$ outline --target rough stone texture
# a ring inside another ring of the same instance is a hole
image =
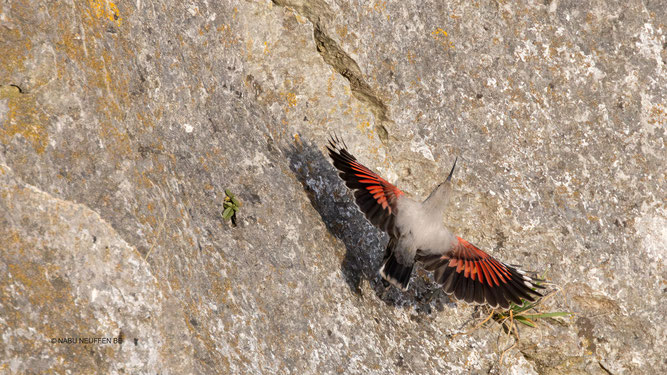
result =
[[[401,1],[164,1],[10,1],[0,3],[0,372],[6,373],[320,373],[475,373],[618,374],[667,372],[665,335],[666,169],[667,6],[661,1],[578,2],[432,1],[416,5]],[[454,231],[502,259],[542,273],[561,290],[541,306],[544,311],[571,311],[577,315],[520,331],[520,341],[500,360],[502,351],[514,343],[494,323],[462,336],[483,316],[483,310],[439,295],[425,272],[418,272],[406,294],[383,286],[375,272],[386,240],[363,219],[325,156],[323,145],[331,130],[344,135],[352,153],[410,194],[423,197],[446,175],[456,154],[460,157],[455,196],[445,221]],[[243,203],[237,228],[220,219],[225,187],[237,193]],[[113,337],[124,336],[124,344],[51,344],[53,337]]]

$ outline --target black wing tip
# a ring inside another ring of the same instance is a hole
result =
[[[529,277],[522,271],[509,267],[511,275],[506,282],[501,282],[500,285],[481,283],[477,280],[468,279],[463,274],[463,272],[457,273],[454,267],[449,267],[443,264],[439,267],[446,267],[446,272],[442,273],[440,279],[435,281],[442,287],[446,294],[453,295],[457,299],[472,304],[489,306],[494,309],[509,309],[512,303],[516,305],[521,306],[528,302],[534,302],[539,298],[544,295],[535,289],[545,289],[545,287],[536,283],[544,280]],[[424,258],[428,262],[428,259]]]
[[[546,287],[540,283],[544,283],[548,282],[544,279],[538,278],[531,275],[535,273],[521,270],[518,266],[507,266],[515,280],[525,286],[529,292],[541,296],[543,295],[539,293],[534,289],[545,289]],[[529,273],[531,276],[528,276]]]
[[[347,150],[348,146],[346,145],[345,141],[334,132],[329,134],[328,145],[325,146],[329,152],[329,156],[335,161],[338,161],[342,163],[349,163],[357,159]]]
[[[502,291],[504,294],[504,299],[508,304],[506,307],[504,304],[501,306],[504,310],[509,308],[509,303],[514,303],[515,305],[522,306],[527,302],[534,302],[544,295],[535,289],[545,289],[545,287],[536,283],[544,280],[528,277],[525,272],[520,270],[508,267],[511,271],[511,277],[508,283],[501,284]]]
[[[343,138],[338,136],[338,134],[334,131],[329,134],[329,139],[328,141],[330,146],[337,151],[346,150],[348,148]]]

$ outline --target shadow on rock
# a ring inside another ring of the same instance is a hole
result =
[[[445,304],[450,303],[450,299],[435,285],[429,281],[427,273],[422,270],[416,270],[408,292],[403,292],[391,286],[379,276],[378,272],[388,240],[387,235],[379,231],[369,223],[355,205],[352,196],[327,157],[317,146],[306,141],[301,141],[285,148],[283,152],[288,157],[290,168],[305,190],[312,205],[321,217],[329,232],[345,244],[346,252],[341,266],[344,277],[350,289],[357,295],[361,294],[360,285],[362,278],[368,280],[376,295],[386,303],[398,307],[415,306],[418,312],[430,314],[434,308],[439,311],[443,310]]]

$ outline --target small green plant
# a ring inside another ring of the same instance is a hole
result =
[[[522,304],[516,304],[511,301],[509,309],[498,311],[493,311],[492,316],[495,321],[501,324],[507,334],[513,332],[512,328],[515,321],[530,327],[534,328],[537,326],[536,319],[542,319],[553,318],[571,315],[573,314],[569,312],[551,312],[541,313],[536,308],[539,304],[550,298],[561,290],[558,289],[533,302],[529,303],[528,301],[522,299]],[[542,276],[536,284],[539,285],[546,279]],[[529,310],[534,310],[534,313],[529,313]]]
[[[515,321],[533,328],[537,327],[536,319],[546,319],[573,315],[573,313],[567,312],[551,312],[541,313],[535,309],[537,305],[558,292],[558,290],[534,302],[530,303],[527,301],[523,300],[521,305],[511,303],[509,309],[500,311],[493,311],[485,321],[491,318],[499,323],[508,336],[514,336],[514,343],[509,347],[503,351],[498,362],[501,364],[506,353],[517,345],[519,340],[519,336]],[[535,310],[535,313],[526,313],[531,309]]]
[[[236,225],[236,215],[240,208],[242,204],[229,189],[225,189],[225,195],[224,210],[221,217],[225,220],[231,219],[233,225]]]
[[[519,335],[516,323],[517,322],[532,328],[538,328],[537,319],[549,319],[574,315],[574,313],[568,312],[539,312],[536,307],[560,291],[559,288],[534,302],[529,302],[523,299],[522,304],[518,305],[514,303],[510,303],[509,309],[497,310],[485,306],[486,314],[486,318],[480,323],[470,330],[464,333],[459,333],[453,336],[463,335],[467,335],[475,331],[486,324],[490,320],[497,322],[507,335],[508,338],[513,336],[514,342],[510,347],[502,351],[499,361],[502,364],[505,354],[518,345]]]
[[[509,309],[498,312],[494,312],[493,319],[501,324],[506,331],[511,333],[513,321],[535,328],[537,319],[553,318],[571,315],[573,314],[569,312],[565,312],[527,313],[528,310],[535,308],[538,302],[528,303],[524,300],[522,305],[511,303]]]

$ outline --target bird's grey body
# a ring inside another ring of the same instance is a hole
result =
[[[444,185],[450,182],[442,184],[422,203],[405,196],[400,197],[397,202],[396,218],[395,225],[399,234],[396,246],[394,249],[398,262],[405,265],[412,265],[418,249],[425,254],[443,253],[452,248],[457,241],[455,236],[443,225],[444,213],[447,203],[449,187]]]

